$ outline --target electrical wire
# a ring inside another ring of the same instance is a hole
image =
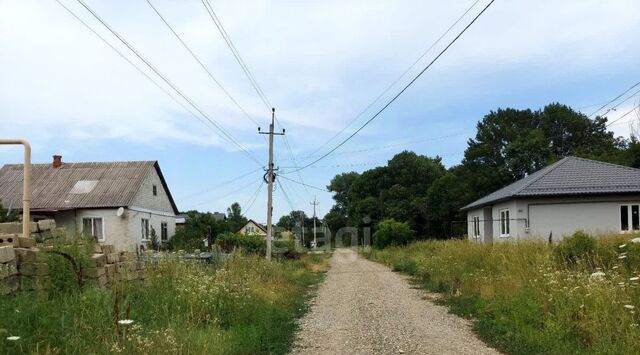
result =
[[[476,0],[456,20],[451,26],[447,28],[445,32],[432,43],[409,67],[391,83],[371,102],[346,125],[338,132],[316,149],[309,155],[314,155],[341,134],[364,114],[385,95],[401,80],[436,46],[477,4],[481,0]]]
[[[179,197],[178,200],[182,200],[187,199],[191,197],[215,190],[222,187],[238,181],[257,172],[262,170],[262,168],[259,168],[246,173],[245,173],[226,181],[211,187]]]
[[[631,90],[640,85],[640,81],[639,81],[611,100],[606,103],[596,110],[591,113],[588,117],[590,118],[607,106],[614,102]]]
[[[318,187],[304,183],[300,182],[282,175],[278,175],[278,178],[281,178],[291,182],[311,188],[321,191],[326,192],[332,192],[328,190]]]
[[[458,40],[496,0],[491,0],[457,35],[454,39],[450,41],[448,45],[423,69],[389,101],[375,114],[354,132],[325,154],[311,162],[296,170],[303,170],[315,164],[330,155],[351,139],[374,120],[399,97],[414,83]]]
[[[272,106],[246,64],[225,29],[208,0],[201,0],[201,1],[222,37],[247,78],[258,95],[263,102],[267,109],[271,109]]]
[[[168,22],[165,18],[159,11],[152,3],[151,0],[145,0],[157,15],[176,38],[211,79],[238,109],[252,122],[257,126],[261,126],[228,91],[215,77],[203,62],[187,44]]]
[[[258,188],[251,198],[252,199],[248,200],[246,204],[244,204],[248,206],[245,209],[245,214],[252,208],[257,200],[257,198],[264,184],[265,183],[261,181]]]
[[[83,7],[129,49],[159,77],[203,117],[215,127],[219,132],[220,137],[224,138],[243,152],[246,156],[255,161],[258,165],[262,166],[259,160],[255,158],[252,154],[218,123],[201,109],[185,94],[163,74],[145,57],[122,36],[116,31],[101,17],[90,7],[82,0],[77,0]],[[211,128],[208,124],[207,127]]]

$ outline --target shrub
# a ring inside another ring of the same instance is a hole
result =
[[[376,232],[373,235],[373,245],[378,248],[383,248],[392,245],[404,245],[414,240],[415,238],[415,232],[411,229],[407,223],[399,222],[393,219],[387,219],[378,223]]]
[[[236,233],[225,233],[218,236],[216,240],[216,245],[217,243],[224,252],[231,252],[234,248],[238,248],[247,253],[256,253],[263,254],[266,250],[266,242],[263,237],[255,235],[243,235]]]
[[[568,238],[563,239],[554,249],[554,255],[558,258],[565,261],[568,264],[575,264],[580,260],[594,255],[596,250],[596,240],[582,231],[578,231]]]

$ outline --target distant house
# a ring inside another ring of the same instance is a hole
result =
[[[502,240],[532,238],[558,240],[579,230],[594,234],[626,233],[640,230],[640,169],[636,169],[592,160],[573,157],[567,157],[507,186],[463,207],[467,214],[469,239],[487,242]]]
[[[32,197],[31,206],[33,219],[54,218],[58,226],[65,227],[69,234],[81,234],[93,236],[99,241],[115,245],[118,250],[132,250],[149,244],[151,232],[154,229],[159,241],[168,241],[175,232],[177,209],[157,161],[63,163],[60,156],[54,156],[53,164],[32,164]],[[6,208],[21,209],[23,173],[22,164],[8,164],[0,168],[0,198]]]
[[[238,232],[239,234],[246,235],[257,235],[266,237],[267,233],[267,232],[266,228],[262,225],[258,223],[253,220],[249,220]]]

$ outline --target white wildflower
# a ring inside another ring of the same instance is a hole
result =
[[[12,341],[16,341],[20,339],[20,336],[10,336],[6,338],[7,340]]]
[[[119,319],[118,324],[123,325],[130,325],[134,323],[134,321],[129,319],[122,319],[124,320],[120,320]]]
[[[623,244],[619,246],[620,249],[624,248],[628,245],[627,244]]]
[[[601,271],[596,271],[598,272],[595,272],[590,275],[590,279],[593,280],[600,280],[604,278],[606,274],[605,273]]]
[[[628,280],[632,281],[636,281],[640,280],[640,277],[632,277]]]
[[[625,307],[624,308],[631,310],[632,310],[636,307],[635,306],[627,304],[623,306]]]
[[[629,242],[636,243],[640,243],[640,237],[636,237],[638,238],[634,238]]]
[[[617,258],[620,259],[624,259],[628,256],[624,255],[621,255]]]

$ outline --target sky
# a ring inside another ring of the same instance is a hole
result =
[[[211,5],[256,81],[276,111],[280,129],[286,128],[286,137],[274,136],[276,165],[282,177],[274,192],[274,219],[296,208],[312,213],[311,201],[317,197],[319,217],[332,207],[331,194],[322,190],[337,173],[363,171],[382,164],[405,148],[428,156],[441,156],[446,167],[458,164],[479,120],[490,111],[505,107],[538,109],[557,101],[589,114],[640,80],[640,20],[640,2],[629,0],[596,1],[584,0],[551,1],[497,0],[443,56],[373,122],[329,157],[296,174],[294,169],[336,145],[369,118],[418,73],[489,1],[479,0],[459,24],[378,101],[373,101],[404,72],[476,1],[334,0],[321,1],[219,0]],[[27,138],[33,146],[33,163],[49,163],[53,154],[61,154],[65,162],[158,160],[179,210],[225,211],[232,202],[239,202],[248,217],[265,223],[267,190],[262,182],[268,147],[255,122],[267,130],[271,112],[255,92],[200,1],[149,0],[245,112],[246,116],[221,90],[178,41],[145,0],[83,0],[246,151],[223,139],[216,128],[200,121],[166,93],[171,90],[75,0],[59,0],[164,88],[157,87],[54,0],[0,0],[0,136]],[[0,148],[0,164],[21,162],[22,152],[17,146]],[[629,137],[635,112],[609,127],[618,136]],[[640,96],[636,95],[606,115],[612,121],[635,107]],[[336,140],[323,144],[343,130]]]

